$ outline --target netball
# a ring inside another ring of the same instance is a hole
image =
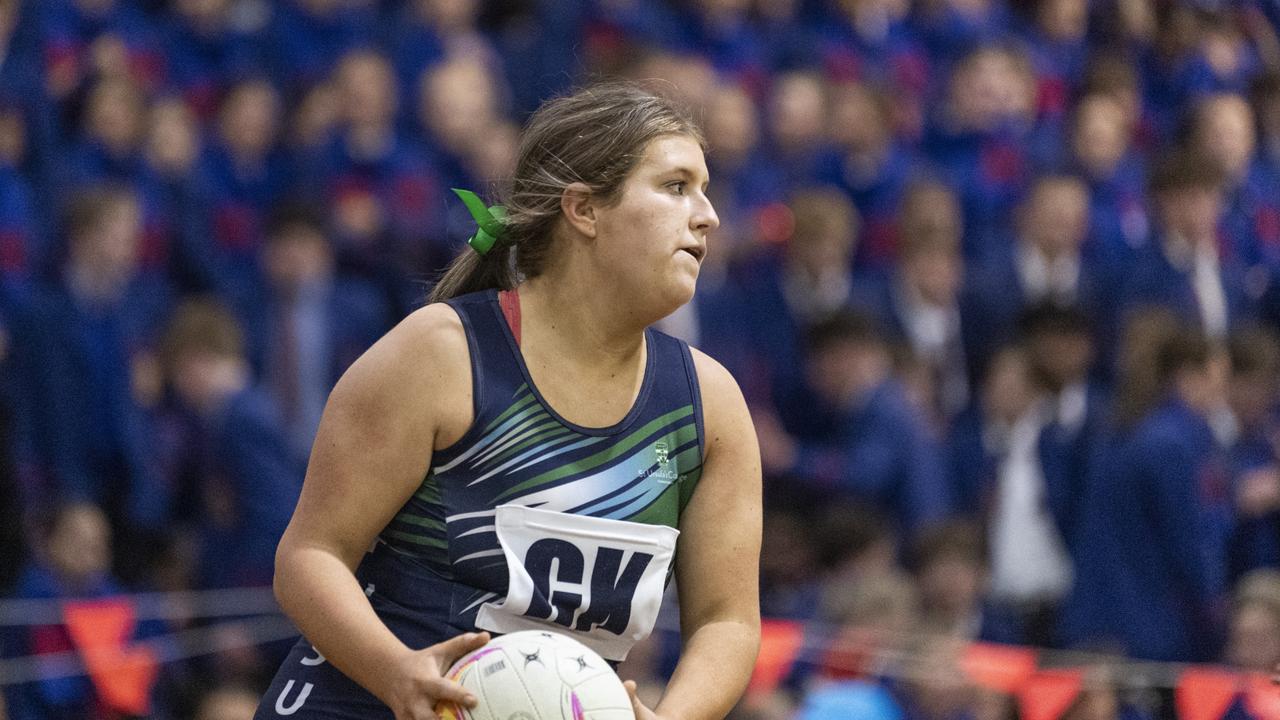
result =
[[[457,661],[446,674],[448,678],[459,683],[479,700],[476,708],[466,709],[450,704],[441,706],[437,712],[443,720],[631,720],[634,716],[628,695],[621,681],[604,659],[581,643],[564,635],[545,631],[522,631],[499,637]]]

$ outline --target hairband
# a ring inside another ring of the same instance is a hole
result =
[[[477,224],[477,231],[468,239],[468,244],[480,255],[485,255],[502,236],[505,230],[506,209],[503,205],[486,206],[483,200],[474,192],[456,188],[452,188],[453,192],[462,200]]]

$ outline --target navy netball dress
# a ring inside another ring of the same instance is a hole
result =
[[[465,328],[470,352],[475,403],[473,425],[459,441],[433,453],[432,464],[420,487],[383,531],[356,573],[378,616],[409,647],[422,648],[466,632],[487,630],[496,634],[548,627],[571,635],[613,662],[623,660],[631,646],[652,631],[674,555],[680,515],[700,478],[705,445],[700,396],[691,353],[683,342],[652,329],[646,333],[647,359],[641,389],[628,415],[610,428],[588,428],[566,421],[542,399],[528,372],[495,290],[450,299]],[[263,699],[255,718],[392,718],[391,710],[328,663],[303,637],[293,649]]]

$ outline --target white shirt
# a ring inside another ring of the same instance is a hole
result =
[[[1036,248],[1026,243],[1019,243],[1015,251],[1016,266],[1020,281],[1028,299],[1033,302],[1050,300],[1067,306],[1076,300],[1080,266],[1078,256],[1064,256],[1051,260]]]
[[[1060,533],[1049,512],[1045,498],[1045,482],[1038,451],[1038,442],[1046,417],[1045,407],[1038,403],[1020,417],[1010,432],[1009,448],[998,469],[996,508],[989,532],[992,557],[991,595],[998,600],[1017,602],[1053,601],[1064,597],[1073,582],[1073,568]]]

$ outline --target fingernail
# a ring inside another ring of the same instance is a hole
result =
[[[473,695],[467,694],[464,699],[464,703],[469,707],[475,707],[477,703],[477,698]]]

